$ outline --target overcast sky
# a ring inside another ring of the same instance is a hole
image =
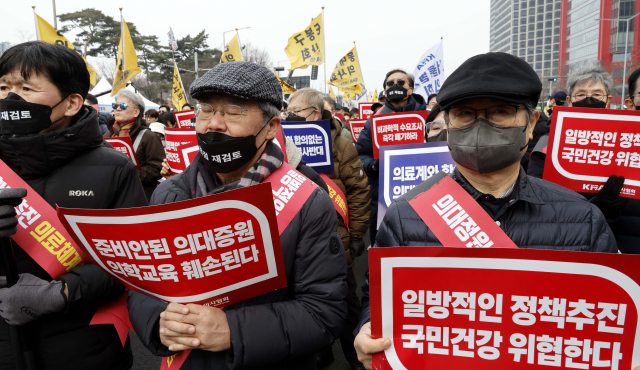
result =
[[[459,0],[445,1],[425,0],[403,1],[338,1],[280,0],[276,1],[210,0],[56,0],[56,6],[58,15],[93,7],[117,19],[120,17],[118,8],[123,7],[124,20],[134,23],[143,35],[157,35],[162,44],[167,42],[167,33],[171,25],[177,38],[196,34],[204,28],[209,35],[209,46],[221,48],[223,31],[246,27],[250,29],[240,31],[240,42],[250,41],[253,45],[266,48],[275,64],[290,66],[284,49],[290,36],[306,27],[321,11],[321,6],[325,6],[327,74],[330,75],[336,62],[352,48],[355,40],[360,59],[365,85],[370,91],[375,88],[381,89],[385,73],[394,68],[402,68],[412,72],[422,54],[429,48],[439,42],[441,35],[444,40],[444,65],[447,76],[471,56],[489,51],[489,0]],[[14,44],[29,36],[35,37],[34,19],[31,5],[35,5],[38,14],[53,25],[53,11],[52,0],[1,0],[4,18],[0,24],[0,42],[8,41]],[[295,71],[294,76],[310,75],[310,69]],[[319,67],[319,80],[323,81],[324,66]],[[319,81],[312,86],[323,89]],[[66,35],[73,43],[74,35]],[[227,33],[227,41],[233,33]]]

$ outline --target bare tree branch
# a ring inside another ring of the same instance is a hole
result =
[[[242,46],[243,61],[246,61],[254,63],[270,68],[274,65],[269,54],[265,48],[259,48],[253,45],[249,42],[245,42]]]

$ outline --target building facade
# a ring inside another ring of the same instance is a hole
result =
[[[491,0],[490,39],[490,51],[510,53],[521,58],[530,64],[543,81],[543,85],[548,85],[548,79],[558,76],[561,24],[561,14],[562,0]]]

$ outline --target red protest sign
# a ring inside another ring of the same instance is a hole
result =
[[[359,119],[363,119],[365,120],[369,118],[373,113],[371,110],[371,106],[376,103],[372,102],[360,102],[359,104],[358,102],[359,114]]]
[[[129,157],[131,161],[135,164],[138,169],[140,169],[140,165],[136,157],[135,152],[133,149],[132,143],[130,137],[113,137],[109,138],[104,138],[104,140],[108,142],[113,148]]]
[[[194,128],[193,124],[191,122],[191,118],[195,117],[195,115],[194,110],[189,110],[187,111],[174,112],[173,114],[176,122],[176,127],[179,128],[186,128],[190,129]]]
[[[620,195],[625,197],[640,199],[640,133],[640,112],[635,111],[562,107],[555,107],[554,111],[545,164],[543,179],[553,182],[578,192],[598,192],[611,175],[625,176],[625,183]]]
[[[427,111],[415,111],[413,112],[394,113],[379,115],[375,115],[371,117],[371,129],[373,142],[374,158],[379,159],[379,146],[388,145],[395,145],[421,143],[425,142],[424,124],[428,115]]]
[[[286,286],[278,226],[269,183],[180,202],[149,207],[113,210],[58,209],[59,218],[94,263],[128,288],[167,302],[190,303],[213,306],[226,306]]]
[[[197,139],[195,130],[188,130],[173,128],[165,128],[165,147],[167,162],[171,170],[175,174],[180,173],[185,170],[187,165],[183,158],[183,154],[178,150],[179,147],[184,145],[191,146],[197,146]]]
[[[34,190],[2,161],[0,161],[0,188],[27,188],[27,195],[19,206],[15,207],[16,215],[18,220],[17,233],[11,237],[30,257],[54,279],[66,273],[74,267],[87,261],[86,256],[67,232],[59,220],[54,209]]]
[[[341,113],[337,113],[333,115],[335,116],[334,117],[339,119],[341,122],[345,122],[344,117],[345,116]]]
[[[518,248],[515,244],[476,201],[458,184],[444,172],[440,172],[411,190],[405,196],[411,206],[443,245],[449,247],[488,248]]]
[[[199,146],[196,144],[191,143],[178,146],[177,150],[181,158],[182,163],[184,163],[186,169],[193,161],[195,157],[199,151]]]
[[[551,366],[562,369],[580,368],[633,369],[640,364],[640,331],[638,325],[640,302],[640,273],[637,268],[640,257],[632,255],[517,249],[485,249],[430,247],[404,247],[400,248],[372,248],[369,255],[370,267],[371,316],[372,336],[390,338],[393,346],[383,352],[373,356],[373,369],[527,369]]]
[[[275,139],[275,143],[279,146],[282,151],[284,155],[284,162],[288,164],[288,158],[286,150],[286,142],[282,127],[283,126],[279,126]]]
[[[349,127],[354,143],[357,143],[360,133],[363,129],[366,122],[366,119],[364,119],[359,120],[348,120],[347,123]]]

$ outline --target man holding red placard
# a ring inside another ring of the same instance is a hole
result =
[[[164,303],[136,292],[129,292],[128,305],[132,324],[144,345],[156,355],[169,356],[179,351],[191,350],[179,369],[226,369],[230,368],[297,369],[315,369],[315,353],[330,346],[341,330],[347,309],[345,298],[347,293],[345,255],[338,236],[335,210],[327,194],[316,186],[299,204],[288,225],[278,223],[288,287],[230,305],[223,309],[192,304]],[[196,131],[200,152],[185,171],[164,181],[153,194],[150,204],[167,204],[273,181],[270,176],[284,169],[301,177],[292,167],[284,163],[284,155],[278,146],[271,141],[279,130],[282,101],[281,86],[273,73],[266,68],[249,62],[220,63],[191,85],[190,94],[200,102],[196,108]],[[285,212],[277,205],[294,200],[295,189],[273,190],[277,211]]]
[[[89,75],[83,60],[74,50],[38,41],[16,45],[4,53],[0,59],[0,232],[0,238],[21,236],[27,242],[11,242],[20,278],[15,286],[0,291],[0,369],[18,369],[11,350],[20,344],[9,341],[10,325],[20,325],[28,332],[27,339],[37,345],[34,350],[37,369],[130,369],[132,362],[128,339],[124,347],[113,325],[89,325],[98,307],[109,304],[124,293],[124,288],[106,273],[87,261],[76,260],[73,269],[55,269],[38,261],[57,262],[73,248],[64,231],[53,226],[57,220],[53,207],[57,205],[73,208],[107,209],[141,207],[148,205],[134,163],[104,142],[98,124],[98,115],[95,109],[82,105],[89,88]],[[5,268],[0,268],[0,276],[9,275]],[[7,119],[12,115],[18,114],[18,119]]]
[[[521,167],[520,160],[525,153],[539,115],[535,108],[542,86],[536,72],[523,60],[505,53],[488,53],[472,57],[461,65],[444,83],[438,95],[439,103],[445,112],[448,133],[447,140],[456,168],[451,177],[441,173],[419,185],[390,206],[381,224],[375,247],[414,246],[439,246],[477,248],[526,248],[616,253],[617,249],[613,236],[601,212],[579,195],[557,185],[527,176]],[[362,327],[355,341],[361,363],[371,368],[371,354],[383,351],[392,344],[387,338],[371,339],[368,283],[364,283]]]

